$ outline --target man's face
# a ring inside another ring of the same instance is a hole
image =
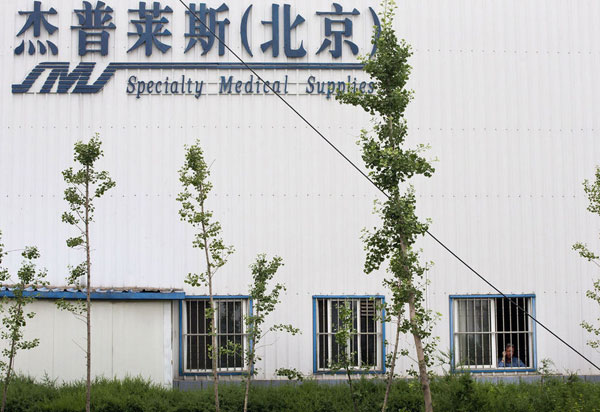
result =
[[[514,348],[512,346],[508,346],[506,349],[506,358],[510,358],[509,359],[513,357],[513,352]]]

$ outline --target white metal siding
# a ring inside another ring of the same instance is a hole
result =
[[[170,336],[171,326],[171,303],[159,301],[151,302],[104,302],[94,302],[92,312],[92,374],[110,379],[140,376],[159,384],[168,385],[172,384],[171,364],[172,348]],[[53,301],[41,300],[27,307],[27,311],[32,311],[37,314],[29,323],[25,331],[25,339],[39,338],[40,343],[37,348],[17,353],[15,367],[18,372],[40,379],[47,375],[50,379],[56,379],[59,383],[84,379],[86,372],[86,333],[85,322],[68,312],[59,310]]]
[[[284,308],[272,322],[292,322],[304,331],[300,337],[280,337],[264,357],[263,377],[270,377],[276,367],[289,366],[312,371],[312,294],[383,294],[382,275],[362,275],[363,247],[359,239],[360,230],[377,222],[370,214],[377,192],[273,96],[144,96],[139,99],[125,94],[126,79],[133,74],[146,79],[180,76],[182,71],[118,71],[101,93],[92,95],[12,95],[11,84],[21,82],[38,61],[78,62],[76,36],[71,33],[72,11],[81,1],[44,1],[42,5],[58,9],[58,57],[13,55],[17,33],[25,21],[16,10],[30,8],[33,2],[3,1],[0,5],[0,99],[0,226],[9,249],[32,244],[39,246],[52,284],[63,284],[67,265],[79,263],[80,256],[66,248],[64,240],[73,233],[59,218],[64,209],[62,170],[71,164],[73,142],[100,132],[106,157],[100,163],[118,183],[97,205],[97,222],[92,229],[93,286],[183,288],[189,293],[203,293],[182,283],[186,273],[200,269],[201,255],[191,248],[192,231],[178,219],[176,196],[180,189],[177,172],[183,161],[183,145],[200,138],[210,163],[214,188],[209,204],[222,224],[224,241],[237,250],[216,278],[218,294],[246,294],[250,278],[248,266],[259,251],[283,256],[285,265],[277,275],[288,287]],[[411,142],[431,143],[431,157],[439,157],[434,178],[416,181],[420,216],[433,218],[432,232],[506,293],[536,293],[537,316],[584,353],[598,360],[597,354],[585,347],[581,319],[595,320],[599,309],[583,296],[599,272],[569,249],[579,239],[598,247],[599,221],[587,212],[581,181],[592,176],[599,159],[598,125],[600,53],[598,48],[600,3],[594,1],[407,0],[400,2],[396,22],[397,33],[414,46],[412,85],[416,97],[407,110]],[[94,77],[111,61],[235,61],[229,53],[218,59],[215,45],[207,57],[184,55],[184,11],[176,0],[161,1],[175,9],[169,18],[173,49],[146,58],[141,50],[127,54],[127,9],[137,5],[137,1],[114,1],[116,31],[112,31],[109,57],[86,56],[83,61],[97,61]],[[429,238],[423,239],[424,257],[436,263],[429,275],[428,306],[443,314],[435,333],[442,338],[440,349],[448,349],[448,294],[494,293]],[[285,97],[351,159],[362,164],[356,141],[361,128],[369,127],[369,118],[358,109],[337,104],[333,99],[299,94]],[[538,327],[538,359],[549,357],[562,369],[592,373],[593,369]],[[303,61],[328,61],[314,55],[323,35],[303,25],[294,41],[302,38],[309,55]],[[231,2],[228,35],[239,49],[239,20],[249,1],[240,6]],[[332,5],[328,1],[292,2],[305,17]],[[184,73],[198,79],[232,74],[243,79],[246,72],[191,70]],[[263,58],[256,48],[266,39],[267,29],[251,32],[256,62]],[[319,78],[365,76],[358,72],[314,71]],[[254,3],[254,22],[264,17],[271,2]],[[356,42],[363,45],[369,34],[355,24]],[[364,1],[346,1],[345,9],[354,6],[367,13]],[[264,70],[266,78],[281,78],[283,71]],[[289,71],[290,79],[307,77],[307,71]],[[9,262],[13,269],[20,259],[14,253]]]

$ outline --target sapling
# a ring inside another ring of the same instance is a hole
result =
[[[247,370],[245,375],[246,382],[243,411],[247,412],[248,406],[249,391],[252,378],[257,372],[255,365],[261,358],[255,353],[259,343],[266,334],[272,331],[284,331],[295,335],[301,331],[288,324],[279,324],[272,326],[265,330],[264,325],[267,318],[275,309],[276,305],[280,303],[279,297],[282,291],[285,291],[285,286],[280,283],[275,284],[270,291],[268,289],[269,283],[273,278],[280,266],[284,265],[281,258],[276,256],[269,261],[264,254],[260,254],[254,263],[250,266],[252,274],[253,283],[250,287],[250,296],[253,306],[253,312],[245,317],[245,322],[248,333],[248,339],[249,343],[245,351],[245,355],[247,366]],[[288,369],[290,374],[286,376],[291,376],[292,371]]]
[[[179,172],[179,178],[184,190],[178,195],[177,200],[182,204],[179,212],[181,220],[187,222],[197,231],[194,236],[193,247],[201,249],[204,257],[204,271],[199,273],[189,273],[184,281],[194,287],[207,286],[209,294],[209,306],[206,310],[206,318],[210,319],[209,332],[211,339],[211,344],[208,348],[212,371],[216,412],[220,412],[218,364],[219,353],[213,289],[213,278],[218,269],[225,265],[229,256],[234,250],[232,246],[226,246],[221,237],[221,224],[213,218],[213,213],[205,206],[212,185],[209,179],[210,173],[199,142],[186,148],[184,165]]]
[[[592,183],[586,179],[583,184],[585,192],[588,198],[589,202],[587,210],[597,215],[600,215],[600,167],[596,167],[595,179]],[[580,326],[593,336],[587,343],[590,347],[596,349],[600,348],[600,318],[598,318],[595,325],[587,321],[582,321]],[[579,242],[572,246],[582,257],[600,267],[600,263],[598,262],[599,256],[591,250],[584,244]],[[593,288],[585,292],[586,296],[600,305],[600,277],[593,282]]]
[[[354,412],[358,412],[358,403],[354,389],[352,378],[353,368],[356,364],[357,352],[351,350],[352,345],[350,343],[353,338],[358,335],[354,325],[354,320],[355,316],[352,303],[348,301],[339,301],[332,310],[337,309],[338,319],[338,323],[333,325],[333,330],[335,333],[334,338],[339,351],[333,353],[333,361],[329,366],[331,370],[335,372],[341,370],[345,372],[351,395]]]
[[[427,148],[424,144],[411,149],[405,147],[408,130],[404,112],[412,97],[412,92],[406,88],[411,68],[407,61],[412,54],[409,44],[398,40],[393,27],[394,1],[387,1],[385,7],[380,33],[375,32],[373,38],[376,49],[375,55],[363,59],[364,71],[370,75],[374,84],[374,92],[370,94],[351,89],[336,96],[339,101],[361,107],[374,117],[373,133],[363,130],[361,136],[362,158],[369,172],[369,177],[386,196],[384,200],[376,203],[376,209],[381,221],[381,226],[365,232],[363,236],[364,246],[367,254],[364,269],[367,274],[377,270],[387,261],[387,272],[391,275],[384,283],[391,291],[391,300],[386,312],[397,320],[395,343],[388,371],[388,379],[382,410],[386,409],[395,368],[400,333],[412,333],[415,344],[420,381],[426,412],[432,412],[433,408],[427,368],[431,361],[432,341],[426,342],[431,333],[432,314],[423,306],[423,275],[428,268],[419,263],[419,252],[415,247],[415,241],[427,232],[428,224],[419,220],[416,214],[416,202],[414,189],[407,182],[415,175],[430,177],[435,169],[420,153]]]
[[[46,269],[38,270],[35,262],[40,256],[38,249],[34,247],[26,247],[21,254],[24,260],[17,271],[15,284],[7,285],[12,280],[10,274],[6,268],[2,267],[3,259],[6,255],[2,241],[2,234],[0,231],[0,282],[8,287],[13,296],[9,298],[5,296],[2,300],[0,310],[3,314],[2,319],[2,329],[0,336],[7,344],[1,353],[0,368],[3,374],[3,381],[2,402],[0,408],[0,412],[4,412],[6,407],[8,387],[14,370],[14,361],[18,351],[33,349],[39,345],[39,339],[24,340],[24,330],[28,321],[35,316],[35,312],[26,312],[26,306],[34,302],[35,296],[25,290],[29,288],[35,290],[48,284],[44,279],[46,275]]]
[[[62,221],[70,225],[76,229],[77,235],[66,240],[67,247],[85,251],[85,260],[75,267],[69,267],[68,284],[73,285],[78,289],[82,287],[82,279],[85,283],[86,301],[71,303],[60,299],[57,303],[61,309],[69,310],[76,314],[85,315],[86,334],[86,412],[90,412],[91,406],[91,274],[92,262],[90,228],[94,219],[95,207],[95,201],[103,196],[107,191],[115,186],[115,183],[110,177],[107,171],[96,171],[96,163],[103,155],[99,136],[97,133],[86,143],[79,141],[74,144],[74,160],[78,168],[69,167],[62,172],[64,180],[67,184],[64,194],[64,198],[68,204],[68,210],[62,214]]]

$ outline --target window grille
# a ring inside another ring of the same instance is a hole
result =
[[[534,368],[533,349],[534,340],[532,320],[524,312],[520,310],[506,298],[500,297],[475,297],[471,298],[453,298],[453,336],[454,350],[453,357],[454,367],[474,370],[497,369],[518,370]],[[511,297],[513,301],[530,313],[533,308],[533,302],[531,297]],[[513,357],[509,356],[512,351]]]
[[[239,345],[240,350],[233,354],[219,350],[218,361],[218,370],[225,372],[241,372],[245,367],[244,357],[247,341],[244,318],[247,313],[248,300],[244,299],[218,299],[214,300],[217,331],[217,342],[219,348],[226,348],[232,344]],[[212,371],[212,361],[210,357],[209,348],[212,343],[210,332],[210,319],[207,315],[209,304],[209,299],[185,300],[184,309],[183,335],[184,371],[188,373],[203,373]]]
[[[351,363],[353,367],[375,370],[382,370],[383,366],[382,343],[382,323],[380,314],[381,310],[377,306],[376,301],[368,298],[318,298],[316,304],[316,347],[317,369],[324,371],[330,370],[332,364],[340,359],[340,354],[345,352],[347,356],[351,356]],[[341,325],[341,320],[339,314],[339,308],[345,304],[349,305],[352,315],[352,326],[355,331],[345,344],[339,345],[334,337]]]

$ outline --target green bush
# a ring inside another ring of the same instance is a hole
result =
[[[436,412],[476,412],[480,411],[519,412],[600,412],[600,385],[584,382],[574,377],[568,379],[548,378],[536,383],[496,384],[476,381],[468,373],[433,378],[432,385],[434,408]],[[214,410],[212,388],[184,392],[160,387],[143,380],[130,378],[122,380],[96,380],[92,389],[92,408],[94,412],[209,412]],[[336,385],[321,384],[310,380],[306,382],[267,386],[256,385],[251,388],[249,412],[352,412],[353,408],[348,386],[343,383]],[[11,412],[81,412],[85,410],[85,385],[81,383],[58,385],[51,381],[37,382],[27,377],[16,377],[9,387],[7,409]],[[419,382],[414,380],[399,380],[394,383],[390,395],[389,412],[419,412],[423,410]],[[380,411],[385,389],[384,382],[374,379],[356,379],[355,393],[360,405],[360,412],[371,412]],[[222,412],[239,412],[243,403],[244,387],[240,384],[223,384],[220,391]]]

